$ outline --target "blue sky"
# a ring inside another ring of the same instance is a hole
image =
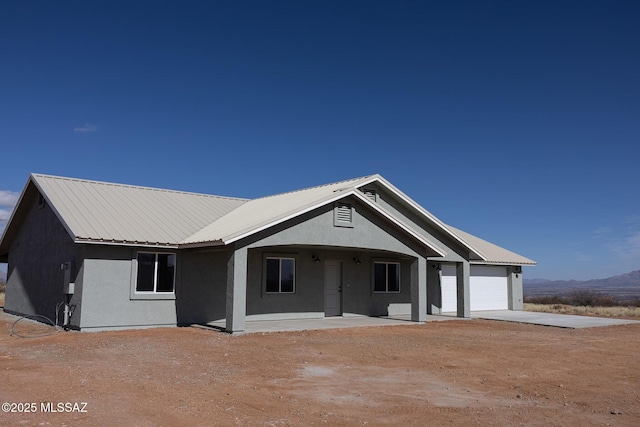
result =
[[[13,204],[31,172],[251,198],[379,172],[443,221],[538,261],[539,265],[525,270],[528,278],[571,279],[601,278],[640,269],[640,24],[640,3],[631,1],[253,1],[108,1],[4,1],[0,3],[0,229],[5,225]]]

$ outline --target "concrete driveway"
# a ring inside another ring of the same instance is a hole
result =
[[[470,313],[472,318],[507,321],[568,328],[582,328],[617,325],[624,324],[640,323],[640,321],[623,319],[607,318],[573,315],[557,314],[522,311],[513,311],[501,310],[499,311],[478,311]]]
[[[364,316],[350,317],[333,317],[313,319],[279,320],[247,321],[244,333],[258,333],[292,331],[328,329],[358,327],[404,325],[417,324],[411,321],[410,315],[397,315],[390,317],[368,317]],[[634,323],[640,323],[640,321],[582,316],[543,313],[520,311],[505,311],[479,311],[471,312],[471,319],[478,319],[497,320],[569,328],[583,328],[599,326],[605,326]],[[440,321],[469,320],[455,317],[455,313],[446,313],[442,315],[427,315],[426,322]],[[219,321],[197,326],[219,330],[225,330],[225,321]]]

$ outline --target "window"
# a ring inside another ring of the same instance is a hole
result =
[[[374,262],[374,292],[387,293],[400,292],[400,264],[396,262]]]
[[[164,253],[138,253],[137,258],[137,271],[136,292],[163,293],[174,293],[174,282],[176,259],[176,255]]]
[[[353,227],[353,209],[352,205],[344,203],[337,203],[334,208],[334,226],[345,227]]]
[[[295,259],[291,258],[284,258],[268,257],[266,260],[266,293],[295,293]]]

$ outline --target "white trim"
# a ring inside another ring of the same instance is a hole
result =
[[[235,242],[251,235],[287,221],[301,215],[328,204],[334,202],[354,193],[356,190],[352,189],[350,192],[342,194],[334,195],[313,204],[307,207],[288,214],[280,218],[264,224],[255,228],[251,228],[234,236],[227,238],[222,237],[221,241],[226,245]]]
[[[144,243],[138,242],[120,241],[116,241],[84,240],[84,238],[75,238],[74,243],[82,244],[103,245],[118,246],[122,247],[123,246],[145,248],[170,249],[176,250],[183,247],[187,247],[187,245],[164,244],[160,243]],[[211,244],[207,244],[206,246],[211,246]]]
[[[425,209],[403,193],[380,175],[376,175],[375,181],[376,180],[382,185],[412,207],[417,210],[430,220],[441,228],[448,235],[479,256],[484,260],[488,259],[480,252],[454,233],[442,222]]]
[[[482,265],[505,266],[533,266],[537,265],[537,263],[525,262],[521,262],[497,261],[470,261],[470,264],[475,265]]]
[[[357,187],[353,187],[349,192],[336,195],[313,204],[307,207],[278,219],[226,240],[223,238],[222,240],[224,244],[230,244],[249,236],[274,226],[323,206],[351,195],[355,196],[403,230],[421,243],[434,251],[443,257],[448,254],[428,241],[411,229],[406,225],[366,197]]]
[[[171,296],[175,296],[177,262],[177,254],[170,252],[159,252],[137,251],[135,261],[136,265],[135,272],[134,294],[138,296],[154,295]],[[139,254],[149,254],[154,255],[154,266],[153,287],[153,291],[139,291],[137,285],[138,285],[139,267]],[[173,255],[174,259],[172,285],[172,289],[170,292],[166,291],[157,291],[158,281],[158,255],[167,255],[169,256]]]
[[[77,237],[73,232],[70,227],[59,212],[51,201],[46,193],[37,181],[37,175],[31,174],[30,178],[22,193],[26,193],[27,188],[30,182],[32,182],[38,191],[43,197],[50,208],[54,213],[69,235],[71,239],[75,241]],[[14,210],[15,214],[17,211],[17,207],[22,201],[22,196],[21,196]],[[5,230],[8,229],[9,221]],[[10,220],[13,219],[13,215]]]
[[[426,246],[438,253],[441,257],[445,257],[448,254],[436,246],[431,242],[427,240],[401,221],[385,210],[377,204],[373,202],[369,199],[363,194],[359,190],[355,194],[360,200],[364,202],[369,206],[388,219],[397,226]]]

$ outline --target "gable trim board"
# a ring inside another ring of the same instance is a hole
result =
[[[229,331],[242,332],[246,318],[290,318],[320,316],[324,313],[321,260],[331,259],[342,264],[343,285],[343,315],[385,315],[403,306],[414,321],[423,321],[427,311],[446,311],[453,306],[460,316],[477,307],[521,308],[522,281],[519,267],[536,262],[445,224],[377,174],[251,200],[34,174],[30,176],[0,240],[0,259],[10,263],[5,309],[22,314],[47,314],[60,300],[78,308],[69,326],[83,330],[202,323],[225,319]],[[145,298],[135,294],[135,258],[137,252],[171,250],[177,254],[174,299]],[[290,295],[266,295],[263,290],[263,258],[266,253],[291,253],[295,260],[296,291]],[[397,294],[373,292],[372,262],[382,259],[400,264],[401,291]],[[67,262],[74,264],[75,293],[66,295],[54,266]],[[336,227],[332,211],[335,203],[351,203],[353,227]],[[449,264],[463,266],[456,275],[432,274],[427,265],[441,264],[446,274]],[[39,263],[19,246],[37,247],[46,262]],[[112,299],[114,310],[102,310],[99,300]],[[50,227],[58,227],[65,232],[56,234],[55,242],[48,237]],[[46,203],[44,208],[34,208],[41,194]],[[50,287],[47,298],[39,297],[45,287]],[[453,282],[456,293],[453,301],[450,289]],[[375,199],[364,191],[376,191]],[[56,245],[68,248],[57,252]],[[481,270],[495,274],[475,274]]]

